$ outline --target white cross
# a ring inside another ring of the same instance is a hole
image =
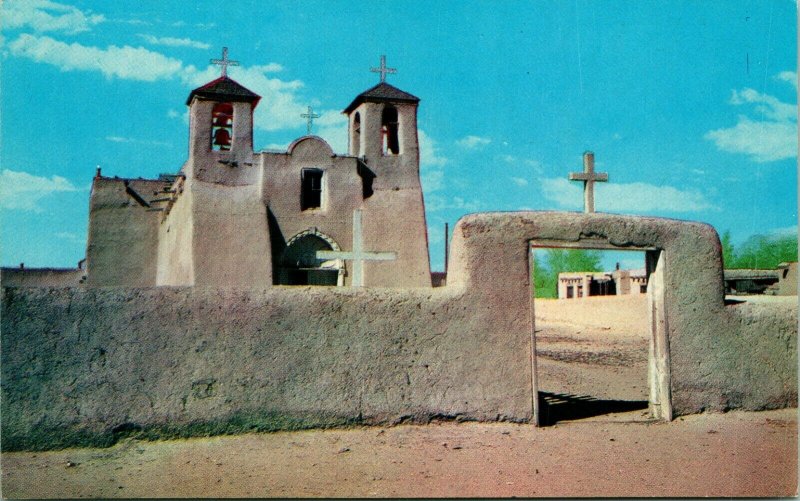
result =
[[[352,275],[351,286],[358,287],[364,287],[364,280],[363,267],[365,261],[381,261],[396,260],[396,252],[371,252],[363,250],[362,219],[362,209],[356,209],[353,213],[353,230],[352,251],[348,252],[336,251],[317,251],[316,255],[318,259],[328,260],[329,259],[344,259],[352,261]]]
[[[380,63],[380,67],[378,68],[373,67],[369,69],[371,72],[380,73],[380,81],[385,82],[387,73],[392,74],[396,74],[397,70],[394,68],[388,68],[386,65],[386,56],[381,54]]]
[[[594,152],[586,151],[583,156],[584,168],[584,172],[572,173],[569,174],[569,180],[574,181],[583,181],[584,185],[584,213],[594,213],[594,182],[608,182],[608,173],[594,173]]]
[[[301,117],[307,119],[307,134],[311,134],[313,123],[313,118],[318,118],[321,116],[318,114],[314,114],[311,106],[307,106],[307,113],[301,114]]]
[[[222,78],[227,76],[227,66],[239,66],[239,61],[229,60],[228,57],[228,48],[223,46],[222,55],[222,59],[211,59],[210,62],[217,65],[221,66],[222,69],[221,74]]]

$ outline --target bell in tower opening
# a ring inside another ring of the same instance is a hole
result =
[[[211,131],[212,139],[212,149],[216,151],[226,151],[230,150],[232,140],[233,106],[231,103],[218,103],[214,105],[212,112],[212,127]]]
[[[382,124],[381,131],[383,139],[383,146],[382,151],[383,155],[395,155],[400,153],[398,133],[398,111],[394,106],[386,105],[382,113]]]

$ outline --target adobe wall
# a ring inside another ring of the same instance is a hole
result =
[[[531,239],[570,242],[600,240],[622,247],[656,247],[666,255],[665,285],[673,412],[678,415],[708,410],[777,408],[797,403],[797,309],[795,303],[724,305],[719,239],[708,225],[661,219],[595,214],[526,212],[481,214],[464,217],[454,231],[447,286],[433,289],[270,287],[260,289],[182,288],[3,288],[1,323],[2,445],[5,450],[110,443],[117,436],[136,429],[152,437],[295,428],[359,422],[374,423],[445,416],[484,420],[499,419],[527,421],[532,415],[531,324],[528,243]]]
[[[11,268],[5,267],[0,269],[0,284],[5,287],[75,287],[81,285],[86,273],[83,269],[34,268]]]
[[[187,186],[187,192],[191,192],[192,238],[191,246],[194,286],[232,287],[258,287],[272,283],[272,262],[267,212],[263,202],[259,185],[229,187],[224,185],[203,182],[195,179]]]
[[[509,330],[505,319],[470,314],[471,305],[459,291],[447,288],[419,290],[283,287],[247,290],[161,287],[157,288],[3,289],[2,307],[2,445],[5,450],[111,443],[116,433],[138,429],[155,436],[291,428],[365,422],[423,421],[438,416],[486,420],[528,420],[531,412],[529,337],[526,332]]]
[[[187,188],[194,183],[194,179],[188,178],[181,183],[180,193],[175,195],[175,200],[169,211],[159,224],[156,286],[167,285],[177,286],[194,284],[194,255],[192,248],[194,221],[191,216],[193,209],[193,191]]]
[[[157,241],[160,216],[158,212],[148,211],[148,207],[142,205],[126,191],[125,182],[146,202],[154,197],[154,192],[158,191],[166,184],[162,181],[144,180],[131,180],[96,177],[93,181],[90,203],[90,210],[87,246],[87,285],[121,285],[137,287],[156,285]]]

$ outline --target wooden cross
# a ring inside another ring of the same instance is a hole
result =
[[[313,123],[313,118],[318,118],[321,116],[318,114],[314,114],[311,106],[307,106],[307,113],[301,114],[301,117],[307,119],[307,134],[311,134]]]
[[[378,68],[373,67],[369,69],[371,72],[380,73],[380,82],[385,82],[386,78],[386,74],[396,74],[397,70],[394,68],[390,68],[386,66],[386,56],[381,54],[380,61],[380,67]]]
[[[608,173],[594,173],[594,152],[586,151],[583,156],[584,171],[576,173],[569,173],[569,181],[583,181],[584,185],[584,213],[594,213],[594,182],[608,182]]]
[[[353,213],[353,226],[352,251],[348,252],[334,251],[317,251],[316,255],[318,259],[344,259],[352,261],[352,275],[351,286],[358,287],[364,287],[364,280],[363,267],[365,261],[379,261],[396,260],[396,252],[371,252],[363,250],[362,217],[362,209],[356,209]]]
[[[239,66],[239,61],[229,60],[228,57],[228,48],[223,46],[222,55],[222,59],[212,59],[209,61],[213,64],[221,66],[221,76],[226,78],[227,74],[227,66]]]

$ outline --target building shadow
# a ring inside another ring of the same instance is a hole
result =
[[[540,422],[541,426],[550,426],[562,421],[578,420],[602,415],[648,409],[648,401],[602,400],[590,396],[553,393],[539,391]]]

